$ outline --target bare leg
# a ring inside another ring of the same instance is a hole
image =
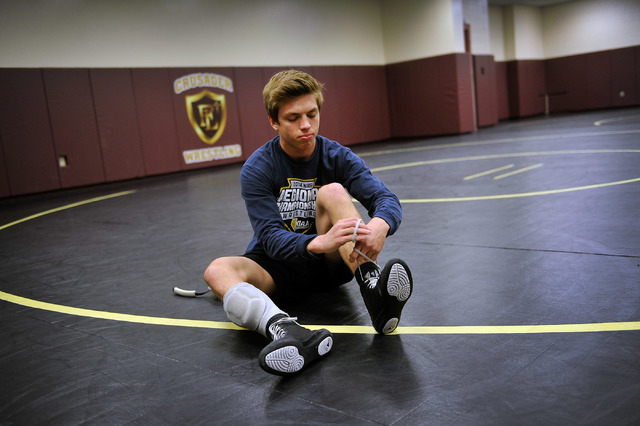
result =
[[[354,243],[347,243],[339,247],[339,255],[355,274],[364,300],[376,331],[381,334],[389,334],[395,330],[399,322],[402,309],[413,289],[411,274],[407,265],[401,259],[393,259],[381,270],[376,264],[369,262],[363,264],[360,271],[356,272],[359,266],[356,262],[351,261],[350,256],[354,248]],[[327,232],[340,219],[355,217],[361,218],[347,191],[340,184],[330,184],[320,189],[316,202],[316,224],[319,234]]]
[[[353,217],[362,218],[355,206],[350,195],[341,184],[333,183],[324,186],[319,190],[316,202],[316,226],[318,234],[325,234],[338,220]],[[354,273],[357,268],[357,263],[350,261],[349,257],[353,250],[354,244],[350,242],[340,247],[338,252],[325,254],[325,256],[329,261],[336,262],[341,259]]]
[[[291,374],[296,373],[311,363],[329,353],[333,344],[332,334],[326,329],[312,331],[303,327],[276,306],[268,295],[275,291],[275,283],[270,274],[252,260],[244,257],[223,257],[213,261],[205,271],[204,278],[216,296],[222,300],[224,309],[228,317],[237,325],[256,331],[274,340],[260,352],[259,361],[261,368],[272,374]]]
[[[204,274],[204,279],[217,297],[221,300],[229,289],[238,283],[242,282],[246,282],[250,283],[267,294],[273,294],[276,288],[273,279],[268,272],[252,260],[241,256],[234,257],[223,257],[216,259],[209,265]]]

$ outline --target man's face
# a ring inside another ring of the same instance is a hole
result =
[[[279,134],[281,139],[280,143],[285,152],[292,157],[296,159],[307,159],[312,155],[315,148],[315,138],[318,133],[320,113],[314,96],[310,94],[297,97],[285,102],[280,105],[278,117],[279,124],[270,119],[269,120],[272,126]]]

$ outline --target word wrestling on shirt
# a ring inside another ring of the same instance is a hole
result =
[[[286,228],[293,232],[300,232],[304,233],[310,230],[315,223],[316,203],[317,193],[320,187],[316,183],[316,179],[304,179],[288,178],[289,185],[281,188],[277,202],[281,216],[285,223]]]

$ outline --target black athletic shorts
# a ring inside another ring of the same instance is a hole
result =
[[[347,265],[341,262],[337,265],[328,265],[321,254],[317,259],[312,259],[301,261],[281,261],[272,259],[264,253],[256,252],[250,252],[243,255],[257,263],[271,275],[277,287],[277,292],[308,292],[328,290],[338,287],[352,280],[353,274]]]

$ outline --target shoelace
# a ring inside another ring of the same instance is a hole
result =
[[[273,337],[273,341],[278,340],[286,336],[286,330],[279,325],[286,323],[293,323],[297,324],[297,317],[284,317],[277,320],[269,326],[269,331]]]
[[[357,233],[359,227],[362,222],[362,219],[358,219],[358,220],[355,227],[352,239],[352,241],[355,246]],[[376,261],[373,260],[359,250],[354,247],[354,249],[353,250],[368,261],[378,265]],[[361,269],[361,265],[358,257],[356,259],[357,265],[358,263],[357,269],[360,274],[362,281],[365,281]]]

